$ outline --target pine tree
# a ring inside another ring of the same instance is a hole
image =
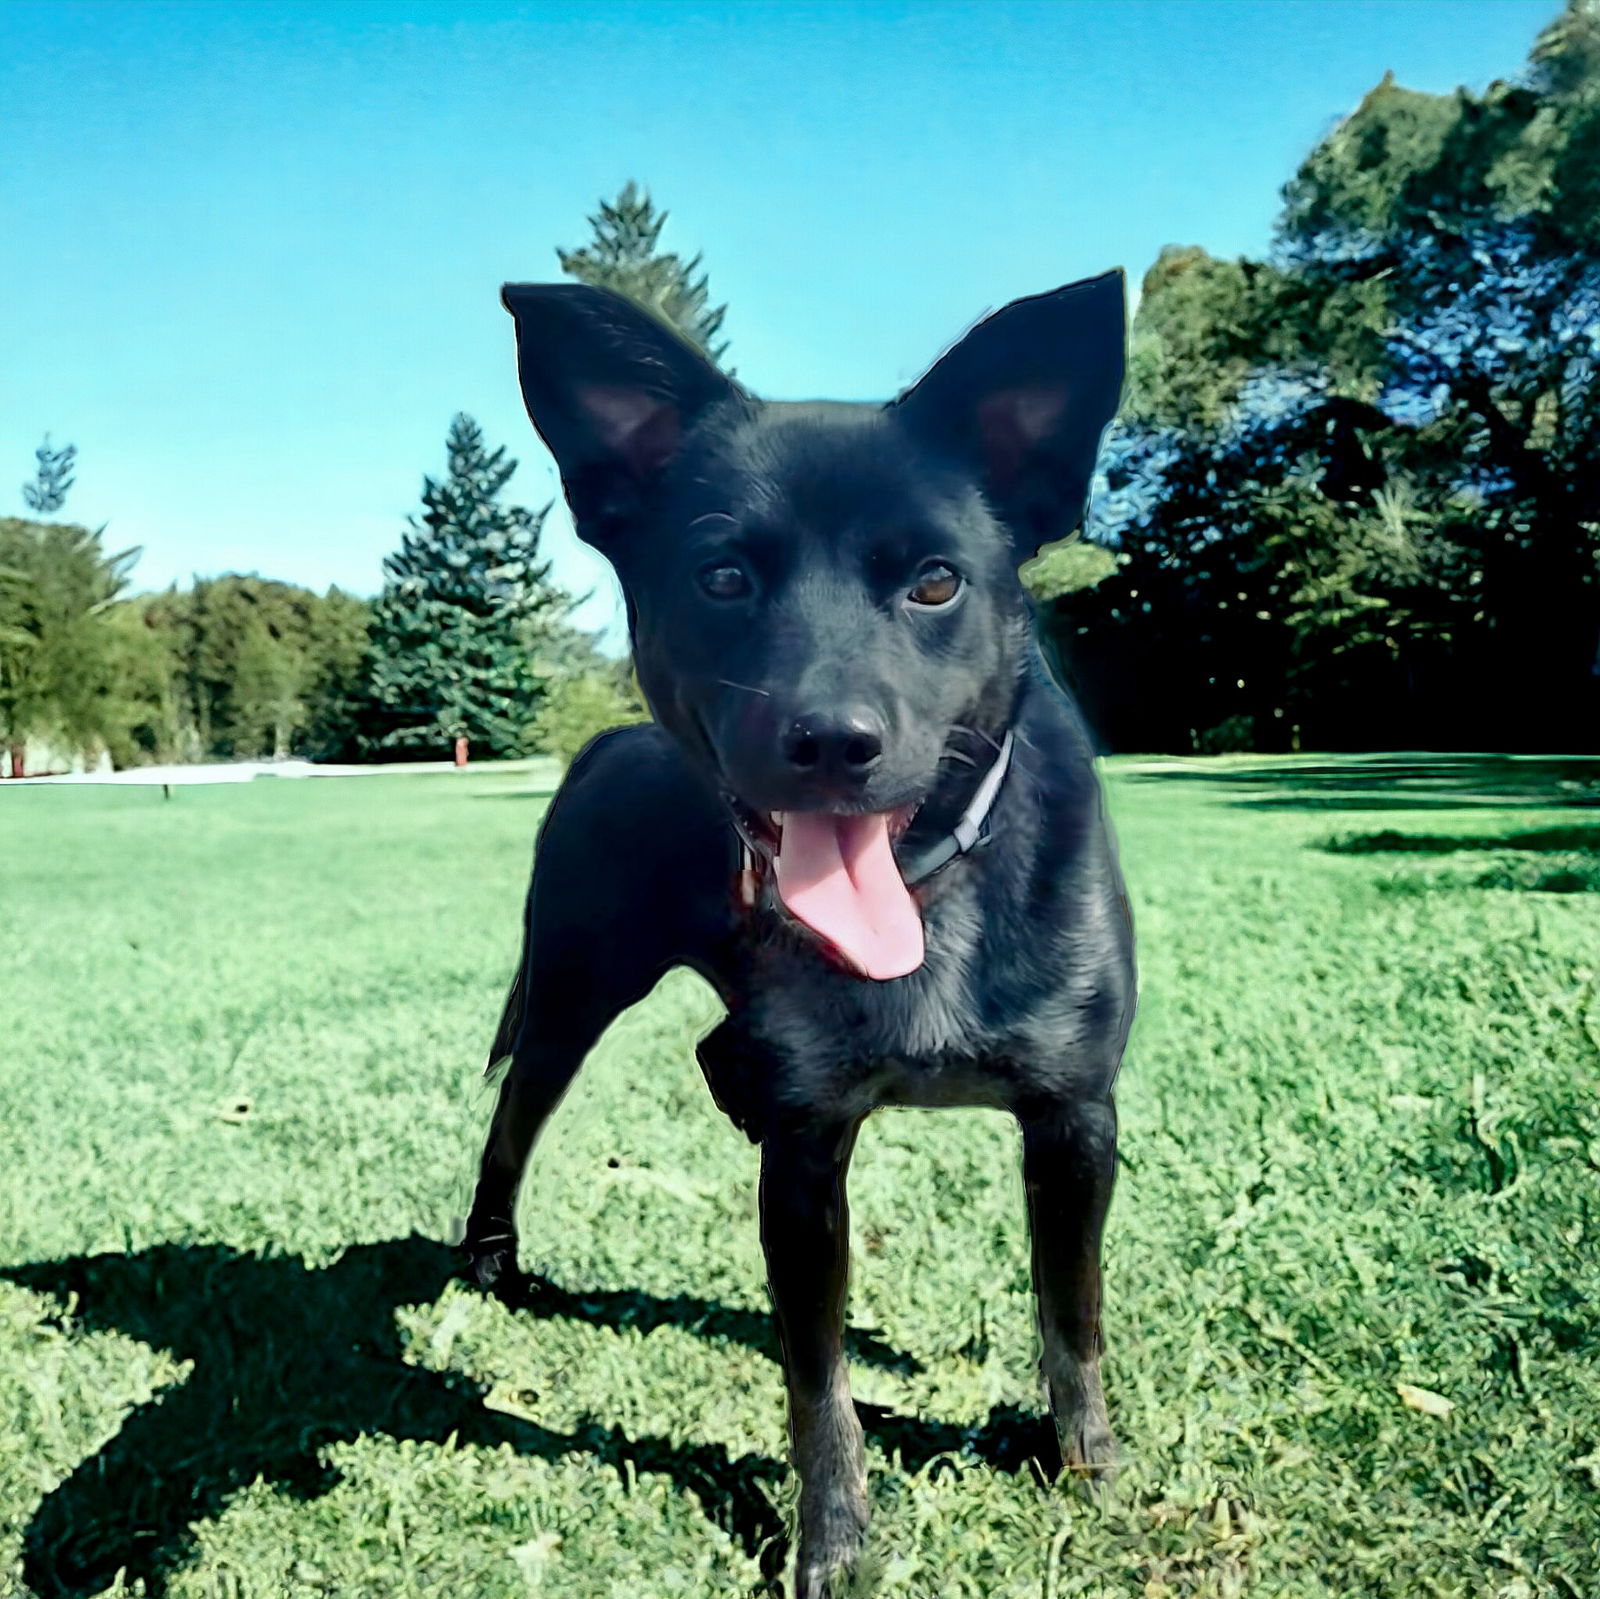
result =
[[[88,752],[106,737],[106,699],[111,686],[111,635],[106,618],[140,554],[137,548],[110,555],[101,546],[101,532],[72,525],[0,518],[0,741],[9,750],[12,776],[22,776],[27,742],[39,737],[67,749]]]
[[[498,756],[522,753],[543,693],[544,677],[538,658],[542,643],[560,624],[572,602],[548,580],[548,564],[537,557],[545,512],[501,503],[500,496],[517,465],[502,448],[489,452],[478,424],[462,413],[453,420],[447,442],[449,469],[444,480],[424,479],[424,515],[412,518],[399,551],[385,560],[385,586],[375,606],[372,637],[374,698],[381,746],[441,752],[461,736]]]
[[[670,213],[656,210],[648,193],[630,180],[614,202],[601,202],[599,213],[587,219],[593,230],[593,242],[577,251],[556,250],[562,271],[579,282],[615,291],[656,314],[720,365],[728,343],[715,343],[726,313],[726,306],[709,307],[708,281],[698,254],[685,263],[676,253],[658,251],[660,235]]]
[[[72,474],[77,452],[75,446],[69,445],[53,451],[47,434],[42,445],[35,452],[37,464],[34,481],[22,485],[22,498],[29,509],[37,515],[51,515],[60,510],[75,480]]]

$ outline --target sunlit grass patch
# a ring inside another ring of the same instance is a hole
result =
[[[11,791],[0,795],[10,894],[0,934],[0,1099],[11,1144],[0,1187],[0,1594],[235,1596],[751,1592],[781,1567],[792,1494],[755,1223],[755,1151],[714,1112],[691,1055],[716,1006],[702,984],[679,975],[611,1031],[537,1150],[523,1205],[525,1264],[550,1280],[543,1298],[512,1311],[454,1285],[443,1239],[463,1209],[490,1099],[477,1074],[515,952],[518,908],[542,798],[512,774],[474,773],[180,791]],[[853,1176],[853,1338],[876,1516],[864,1585],[890,1596],[1562,1595],[1600,1593],[1600,1098],[1600,906],[1550,881],[1598,858],[1580,816],[1592,766],[1419,758],[1111,764],[1110,794],[1138,919],[1144,997],[1120,1091],[1124,1157],[1107,1246],[1107,1388],[1126,1467],[1106,1505],[1042,1485],[1027,1458],[1042,1438],[1016,1131],[992,1112],[885,1112],[866,1127]]]

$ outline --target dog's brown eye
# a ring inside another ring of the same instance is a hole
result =
[[[962,587],[962,578],[953,568],[943,563],[931,563],[922,570],[915,586],[909,592],[908,598],[917,605],[935,607],[946,605],[954,599]]]
[[[751,585],[747,574],[736,564],[725,562],[712,562],[702,567],[698,574],[699,583],[705,593],[714,599],[727,600],[742,598],[750,592]]]

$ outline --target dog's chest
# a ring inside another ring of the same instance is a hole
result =
[[[748,1009],[753,1029],[782,1064],[781,1099],[821,1115],[860,1115],[883,1103],[928,1105],[1004,1103],[1009,1096],[1005,1072],[992,1058],[1002,1032],[983,1018],[974,998],[981,980],[983,922],[976,887],[970,880],[952,882],[925,914],[926,956],[921,969],[905,978],[878,984],[828,968],[812,953],[791,943],[762,951]]]

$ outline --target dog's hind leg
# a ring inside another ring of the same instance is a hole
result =
[[[1034,1277],[1043,1347],[1042,1369],[1065,1468],[1105,1483],[1114,1473],[1116,1444],[1108,1422],[1098,1359],[1102,1348],[1100,1252],[1103,1229],[1113,1187],[1117,1125],[1114,1105],[1108,1091],[1104,1096],[1036,1108],[1022,1119],[1025,1185],[1029,1207]]]
[[[513,1219],[517,1188],[534,1141],[593,1046],[616,1015],[645,996],[670,967],[687,962],[706,965],[726,927],[735,861],[731,832],[715,801],[685,773],[658,730],[647,725],[614,730],[593,741],[573,763],[542,824],[526,908],[523,955],[490,1058],[510,1057],[486,1145],[463,1243],[470,1275],[485,1286],[515,1282],[516,1240]]]
[[[762,1142],[760,1193],[762,1235],[787,1384],[792,1450],[801,1488],[797,1599],[831,1599],[834,1579],[854,1566],[866,1531],[867,1513],[863,1435],[850,1392],[843,1342],[848,1259],[847,1170],[859,1123],[802,1129],[789,1127],[769,1132]]]
[[[537,1136],[602,1033],[621,1012],[644,997],[676,959],[675,942],[648,889],[631,900],[627,872],[607,872],[593,842],[570,823],[545,831],[527,903],[524,952],[490,1058],[509,1057],[484,1150],[463,1243],[469,1279],[508,1294],[518,1285],[515,1199],[526,1163]]]
[[[531,926],[520,981],[524,1013],[499,1090],[462,1244],[469,1277],[479,1285],[508,1293],[517,1285],[517,1239],[514,1216],[517,1191],[534,1142],[598,1038],[617,1015],[648,992],[659,972],[644,971],[614,951],[586,947],[557,951]]]

